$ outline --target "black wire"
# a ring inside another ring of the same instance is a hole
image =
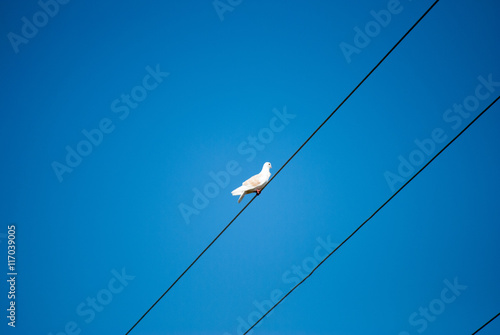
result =
[[[272,177],[262,190],[266,187],[295,156],[326,123],[337,111],[354,93],[382,63],[403,40],[413,29],[440,0],[436,0],[431,6],[403,36],[386,54],[364,78],[360,82],[334,110],[323,122],[309,137]],[[137,325],[152,309],[170,290],[212,245],[222,234],[253,201],[257,196],[256,194],[248,203],[211,242],[196,258],[184,271],[170,286],[155,302],[140,318],[129,330],[125,335],[128,335]]]
[[[369,217],[357,228],[341,243],[330,253],[306,276],[287,293],[275,304],[259,319],[246,331],[243,335],[247,334],[252,329],[291,293],[306,280],[334,253],[354,235],[371,219],[388,203],[405,187],[419,174],[436,158],[458,138],[462,134],[480,117],[494,104],[500,99],[500,96],[499,96],[489,105],[460,132],[416,173],[403,185],[386,201]]]
[[[212,241],[196,258],[184,271],[170,286],[154,303],[140,318],[127,332],[126,335],[130,333],[137,325],[152,309],[156,305],[172,288],[184,275],[198,260],[213,244],[224,232],[252,202],[255,198],[254,196],[243,208],[226,226]]]
[[[267,186],[294,157],[309,141],[324,125],[351,96],[381,64],[392,52],[405,38],[417,25],[430,11],[440,0],[436,0],[429,8],[399,40],[374,67],[361,81],[347,96],[334,110],[325,120],[309,137],[286,162],[274,175],[269,181],[267,185],[263,189]]]
[[[500,313],[499,313],[496,315],[488,321],[473,333],[472,334],[472,335],[476,334],[491,322],[500,315]]]

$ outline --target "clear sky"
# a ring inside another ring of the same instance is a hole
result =
[[[295,1],[113,1],[93,2],[58,0],[7,1],[0,3],[1,65],[1,206],[0,245],[2,264],[0,328],[2,334],[124,334],[253,196],[247,196],[240,205],[230,192],[270,161],[273,175],[434,1],[429,0]],[[441,0],[417,27],[132,332],[139,335],[240,334],[385,201],[415,172],[500,94],[499,4],[496,0],[460,1]],[[498,102],[253,330],[253,334],[298,335],[313,334],[362,335],[470,334],[500,311],[500,232],[499,179],[500,106]],[[16,226],[16,330],[8,326],[7,227]],[[499,318],[479,334],[500,334]]]

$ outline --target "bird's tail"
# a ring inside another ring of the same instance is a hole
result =
[[[247,187],[245,186],[241,186],[231,192],[232,195],[234,196],[241,195],[246,191]]]
[[[244,192],[242,193],[241,194],[238,200],[238,203],[240,203],[243,199],[246,193]]]

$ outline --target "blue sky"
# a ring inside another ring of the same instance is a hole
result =
[[[240,205],[230,192],[269,161],[273,175],[434,1],[228,1],[175,1],[109,1],[98,3],[41,1],[2,2],[0,15],[3,88],[1,94],[2,218],[0,248],[7,255],[7,226],[16,224],[16,330],[7,325],[8,287],[5,279],[1,284],[1,329],[5,334],[124,334],[249,200],[248,195]],[[495,1],[441,1],[178,283],[141,322],[131,334],[240,334],[370,215],[404,182],[500,94],[499,4]],[[253,330],[253,334],[412,334],[470,334],[500,310],[500,242],[499,177],[500,107],[497,103]],[[480,334],[499,334],[500,320],[496,320]]]

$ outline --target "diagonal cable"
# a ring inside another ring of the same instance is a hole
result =
[[[341,107],[369,77],[382,63],[392,52],[407,36],[431,10],[440,0],[436,0],[427,10],[411,27],[386,54],[375,66],[361,81],[346,97],[333,111],[324,121],[309,137],[296,151],[285,163],[273,176],[269,181],[269,182],[263,189],[277,176],[280,172],[295,156],[312,138]]]
[[[385,206],[405,187],[446,149],[461,135],[492,106],[500,99],[500,96],[499,96],[489,105],[477,116],[459,133],[431,159],[402,186],[387,200],[369,217],[357,228],[341,243],[330,253],[306,276],[288,292],[275,304],[259,319],[242,335],[246,334],[250,331],[263,319],[277,306],[285,299],[299,286],[304,282],[331,256],[343,245],[352,237]]]
[[[340,108],[355,92],[368,78],[397,47],[416,26],[439,1],[440,0],[436,0],[430,7],[386,54],[374,67],[345,98],[323,122],[295,152],[285,163],[272,177],[264,188],[278,175],[281,171],[313,137]],[[129,334],[157,304],[173,287],[184,275],[201,257],[229,227],[239,216],[254,200],[257,196],[256,194],[245,206],[226,226],[212,241],[181,274],[168,288],[151,306],[128,331],[125,335]]]
[[[499,313],[492,318],[479,328],[473,333],[471,334],[474,335],[476,334],[485,327],[496,318],[500,315],[500,313]]]
[[[227,229],[239,216],[250,204],[255,198],[254,196],[240,211],[226,226],[212,241],[181,274],[168,288],[152,305],[139,319],[127,332],[126,335],[128,335],[138,324],[155,306],[173,287],[185,274],[198,260],[215,242]]]

